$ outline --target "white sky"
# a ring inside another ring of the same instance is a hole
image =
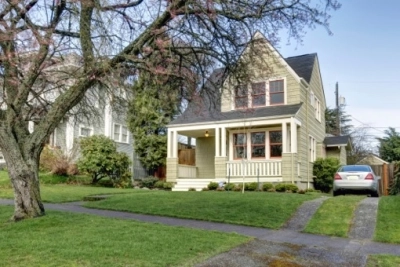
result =
[[[334,96],[335,82],[339,82],[339,92],[341,96],[345,97],[347,105],[345,109],[352,119],[352,123],[355,127],[368,125],[370,127],[369,133],[374,136],[382,136],[384,130],[390,127],[395,127],[400,133],[400,14],[400,1],[394,0],[353,0],[349,1],[343,1],[341,9],[332,14],[330,23],[333,36],[329,36],[324,28],[319,28],[313,31],[309,31],[303,39],[303,44],[298,44],[293,41],[291,45],[286,45],[286,36],[282,35],[282,41],[277,48],[284,57],[288,57],[316,52],[318,55],[327,103],[328,107],[334,108],[335,104]]]

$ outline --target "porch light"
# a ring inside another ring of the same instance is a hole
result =
[[[205,137],[209,137],[209,135],[208,131],[205,131]]]

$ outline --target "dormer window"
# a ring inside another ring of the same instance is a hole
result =
[[[235,108],[247,108],[248,106],[248,94],[247,85],[240,85],[235,88]]]
[[[269,82],[270,101],[270,105],[283,104],[284,104],[284,81],[282,80],[275,80]]]
[[[234,92],[234,104],[232,108],[237,109],[253,108],[285,104],[285,78],[276,78],[265,81],[260,81],[245,85],[240,85],[235,87]]]

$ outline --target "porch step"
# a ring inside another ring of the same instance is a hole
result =
[[[175,185],[172,189],[172,191],[188,191],[190,187],[191,188],[195,188],[197,190],[195,191],[200,191],[207,186],[210,182],[216,180],[214,179],[177,179],[177,183]]]

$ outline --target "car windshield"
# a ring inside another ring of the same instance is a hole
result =
[[[369,166],[359,165],[350,165],[346,166],[342,166],[339,171],[342,172],[370,172],[371,170]]]

